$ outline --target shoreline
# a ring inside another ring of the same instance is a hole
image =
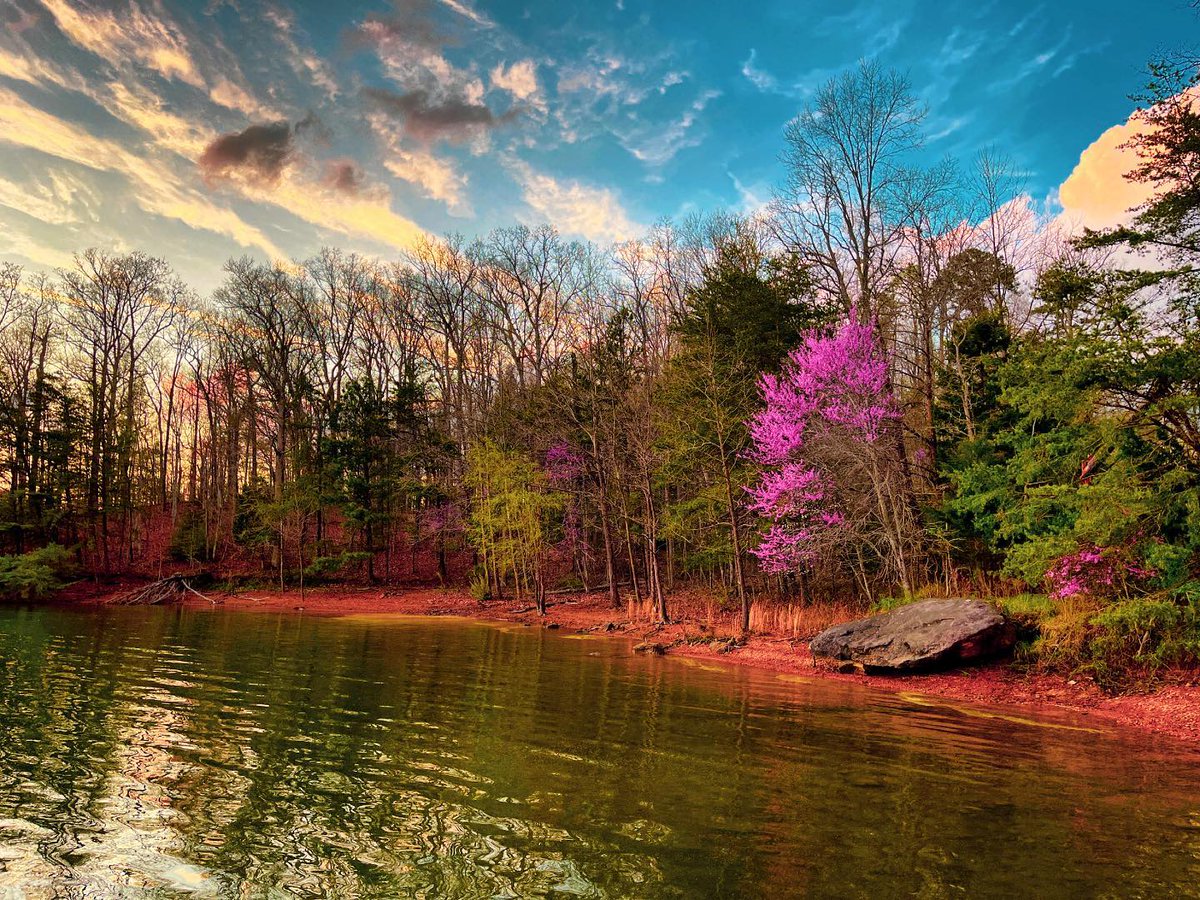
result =
[[[336,617],[381,615],[458,616],[476,620],[508,622],[578,633],[609,635],[644,645],[648,652],[757,668],[772,672],[861,684],[897,693],[915,693],[935,698],[990,705],[1065,710],[1114,726],[1128,728],[1200,749],[1200,685],[1194,672],[1166,682],[1153,692],[1108,695],[1089,680],[1074,680],[1060,675],[1022,672],[1003,660],[963,669],[928,674],[887,676],[837,672],[814,663],[805,639],[756,633],[743,643],[732,644],[732,616],[714,613],[713,603],[692,597],[674,598],[677,621],[662,627],[642,618],[630,603],[625,609],[614,609],[603,594],[573,594],[553,598],[543,619],[529,603],[504,600],[482,604],[463,591],[437,589],[321,588],[304,591],[261,590],[212,597],[215,603],[194,596],[183,601],[185,607]],[[70,606],[104,606],[103,595],[61,601]]]

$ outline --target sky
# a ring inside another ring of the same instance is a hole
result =
[[[0,259],[42,269],[70,265],[72,252],[90,247],[161,255],[202,292],[216,287],[229,257],[304,258],[327,244],[392,259],[424,233],[477,235],[497,226],[550,221],[567,234],[604,244],[636,237],[658,220],[717,209],[758,210],[782,179],[783,128],[824,81],[867,57],[905,73],[929,110],[926,158],[968,160],[987,147],[1010,156],[1034,205],[1091,225],[1110,224],[1140,195],[1122,180],[1132,100],[1151,54],[1191,44],[1200,22],[1185,0],[1059,0],[1055,2],[922,0],[730,3],[530,0],[418,0],[285,3],[280,0],[0,0]]]

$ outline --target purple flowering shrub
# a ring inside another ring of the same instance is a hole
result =
[[[1060,600],[1077,597],[1104,599],[1125,595],[1131,583],[1142,583],[1156,574],[1153,569],[1137,565],[1128,549],[1123,547],[1100,548],[1094,545],[1085,545],[1055,561],[1045,573],[1045,584],[1052,598]]]
[[[583,453],[566,440],[559,440],[549,446],[544,456],[543,466],[548,482],[554,489],[569,493],[569,498],[564,507],[562,523],[562,539],[556,546],[566,554],[582,554],[590,556],[580,509],[580,501],[574,490],[585,471],[586,462]]]

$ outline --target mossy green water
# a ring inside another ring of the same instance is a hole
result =
[[[79,610],[0,610],[0,890],[27,897],[781,897],[992,897],[1200,897],[1200,758],[1097,726],[1085,718],[963,708],[849,686],[633,656],[621,641],[577,641],[541,631],[432,620],[342,620],[161,609]]]

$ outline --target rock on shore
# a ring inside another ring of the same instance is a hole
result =
[[[875,673],[929,671],[982,660],[1008,650],[1015,640],[1015,626],[988,604],[980,600],[940,599],[918,602],[868,618],[835,626],[820,633],[809,644],[815,659],[828,660],[840,668]]]

